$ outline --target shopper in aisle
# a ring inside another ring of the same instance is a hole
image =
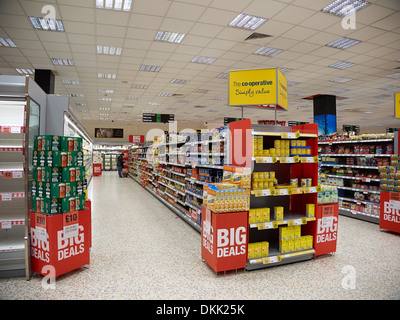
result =
[[[120,178],[124,177],[122,176],[123,160],[123,155],[122,153],[118,156],[117,160],[117,164],[118,174]]]

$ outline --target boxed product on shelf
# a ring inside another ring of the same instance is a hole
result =
[[[315,204],[306,204],[306,216],[309,217],[315,217]]]
[[[50,135],[36,135],[34,139],[34,149],[39,151],[56,150],[60,150],[60,136]]]
[[[336,186],[330,186],[321,184],[321,190],[322,191],[318,192],[317,200],[318,204],[335,203],[339,202],[338,201],[338,190]]]
[[[250,243],[248,245],[248,259],[252,259],[256,258],[267,257],[269,254],[269,242],[265,241],[260,242]]]
[[[252,187],[251,186],[251,168],[244,167],[230,166],[225,166],[227,165],[223,166],[223,183],[226,183],[235,184],[244,189]]]
[[[213,211],[217,213],[248,211],[249,209],[249,193],[247,189],[242,189],[238,188],[238,185],[234,184],[208,183],[204,185],[203,194],[203,204]]]

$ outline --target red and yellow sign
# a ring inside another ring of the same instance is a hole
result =
[[[395,93],[395,118],[400,118],[400,93]]]

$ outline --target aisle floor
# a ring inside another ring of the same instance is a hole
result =
[[[380,229],[378,225],[341,216],[339,220],[337,252],[333,255],[327,255],[304,262],[248,272],[244,271],[216,275],[201,258],[201,235],[130,178],[119,179],[116,172],[105,172],[102,176],[94,177],[89,186],[89,196],[92,201],[93,246],[91,250],[91,261],[88,268],[81,268],[57,278],[55,289],[43,290],[41,276],[34,275],[29,282],[22,278],[0,278],[0,299],[271,299],[400,299],[400,236]],[[354,287],[347,286],[350,275],[355,275]]]

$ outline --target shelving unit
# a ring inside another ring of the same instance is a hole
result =
[[[263,125],[252,125],[248,119],[228,124],[232,139],[229,145],[240,145],[241,150],[230,150],[230,162],[234,165],[246,166],[250,165],[253,169],[252,187],[250,201],[250,216],[253,209],[270,208],[270,221],[258,222],[251,221],[249,216],[248,232],[249,236],[248,240],[249,246],[256,243],[267,241],[269,248],[268,255],[248,258],[245,270],[253,270],[311,259],[316,251],[312,247],[302,248],[289,252],[283,251],[280,245],[280,228],[306,224],[315,221],[315,217],[306,215],[306,204],[313,204],[316,209],[317,204],[318,180],[318,156],[317,135],[318,129],[315,124],[290,127]],[[275,150],[275,140],[292,141],[305,140],[305,148],[310,149],[309,154],[293,156],[291,146],[289,151],[282,152]],[[269,184],[266,189],[264,181],[263,187],[257,186],[256,177],[261,172],[273,172],[275,177],[264,180],[269,183],[276,178],[273,186]],[[256,137],[262,141],[262,150],[274,153],[267,156],[256,155],[257,146],[253,139]],[[274,219],[274,207],[283,207],[283,219]],[[300,186],[301,179],[312,179],[312,183],[308,186]],[[235,159],[234,154],[246,154],[245,158]],[[300,183],[296,186],[291,185],[292,179],[296,179]],[[240,129],[243,134],[233,134]],[[242,140],[240,144],[236,139]],[[286,152],[287,156],[281,156]]]
[[[153,143],[129,148],[128,175],[173,211],[196,230],[201,233],[201,207],[203,199],[203,185],[208,181],[213,182],[222,181],[222,172],[226,148],[225,132],[202,133],[199,131],[195,134],[185,134],[179,135],[167,133],[162,137],[157,137]]]
[[[0,277],[21,276],[30,277],[30,254],[29,221],[28,212],[31,205],[31,195],[29,191],[32,178],[32,161],[33,139],[34,135],[39,134],[40,106],[27,94],[32,81],[29,77],[2,77],[0,83]]]
[[[329,141],[320,141],[318,142],[321,161],[320,165],[321,175],[321,183],[336,186],[339,192],[339,214],[378,224],[379,220],[380,194],[379,190],[380,184],[380,179],[378,170],[380,166],[384,166],[389,164],[390,157],[398,147],[398,139],[393,137],[393,134],[388,134],[378,139],[361,139],[361,137],[353,136],[351,140]]]
[[[93,176],[93,141],[90,136],[85,129],[81,126],[79,122],[72,114],[65,110],[64,115],[64,128],[63,135],[73,137],[82,137],[82,147],[84,155],[86,185],[89,185]]]

